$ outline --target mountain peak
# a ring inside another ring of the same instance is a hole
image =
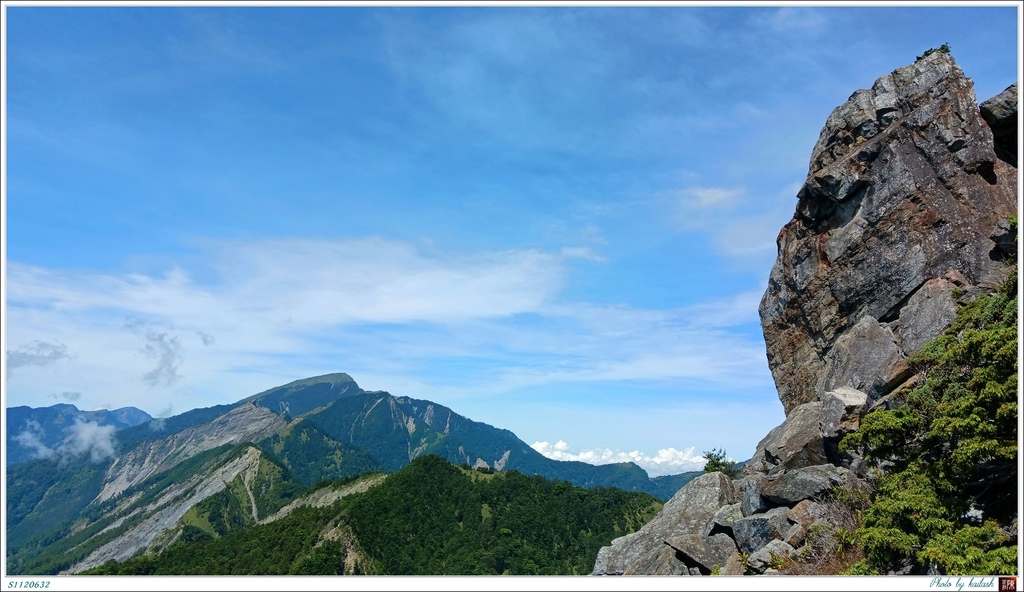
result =
[[[324,375],[297,380],[262,392],[242,400],[239,404],[251,402],[281,414],[287,414],[293,417],[330,403],[340,398],[364,393],[347,373],[332,373]]]

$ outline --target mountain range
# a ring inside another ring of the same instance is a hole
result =
[[[171,417],[153,419],[137,409],[82,412],[67,404],[40,409],[24,407],[8,409],[7,536],[9,573],[77,573],[114,559],[120,561],[146,550],[162,549],[180,538],[205,501],[225,491],[235,491],[248,507],[235,510],[235,524],[258,523],[318,485],[363,475],[396,473],[415,459],[431,454],[468,470],[509,471],[567,482],[582,488],[613,487],[629,492],[643,492],[665,500],[700,473],[695,472],[652,478],[635,463],[596,465],[547,459],[509,431],[469,419],[438,403],[361,389],[348,374],[337,373],[290,382],[230,404],[197,409]]]

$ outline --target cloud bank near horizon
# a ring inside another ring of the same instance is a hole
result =
[[[653,454],[644,453],[638,450],[622,451],[607,449],[593,449],[574,452],[569,444],[561,440],[553,444],[547,441],[538,441],[531,444],[532,448],[547,458],[563,461],[578,461],[598,465],[628,462],[633,462],[645,470],[652,477],[702,470],[706,462],[702,454],[696,453],[693,446],[681,451],[671,447],[660,450]]]

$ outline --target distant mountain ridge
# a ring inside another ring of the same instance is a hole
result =
[[[129,426],[122,418],[141,417],[111,412],[89,417],[105,421],[102,437],[90,442],[88,462],[66,462],[66,457],[34,453],[30,445],[23,453],[36,461],[10,465],[7,476],[8,569],[10,573],[77,573],[112,559],[120,561],[146,550],[160,550],[187,532],[183,529],[195,506],[227,490],[234,491],[232,504],[213,511],[217,520],[242,525],[262,520],[314,485],[374,472],[395,473],[422,456],[433,455],[467,468],[518,472],[568,482],[584,488],[611,487],[666,499],[700,473],[696,472],[652,478],[634,462],[602,465],[552,460],[540,454],[511,432],[471,420],[431,401],[394,396],[384,391],[363,391],[348,374],[336,373],[290,382],[230,404],[194,410]],[[22,421],[65,411],[65,422],[76,423],[73,405],[42,412],[22,407],[16,417]]]
[[[49,407],[35,408],[25,406],[9,407],[6,411],[6,433],[5,438],[7,462],[10,466],[43,456],[55,455],[61,447],[71,443],[75,436],[75,426],[79,423],[88,423],[111,427],[117,430],[134,427],[153,420],[149,414],[135,407],[127,407],[111,410],[104,409],[89,411],[79,410],[74,404],[59,403]]]

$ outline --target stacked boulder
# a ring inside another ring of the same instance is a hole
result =
[[[860,418],[867,409],[868,395],[854,389],[844,388],[826,394],[823,401],[801,405],[760,442],[742,477],[734,480],[719,472],[707,473],[690,482],[671,498],[656,517],[637,532],[616,539],[600,550],[593,573],[597,575],[693,575],[761,573],[771,570],[778,560],[792,555],[807,542],[812,526],[827,523],[829,513],[824,502],[836,490],[867,492],[869,484],[852,469],[830,462],[842,436],[858,427]]]
[[[1017,213],[1017,85],[978,106],[971,83],[947,52],[935,51],[877,80],[871,89],[859,90],[831,114],[812,153],[809,175],[798,195],[797,212],[778,237],[778,253],[760,309],[768,360],[787,418],[761,441],[740,478],[733,480],[720,473],[705,474],[679,491],[650,524],[600,550],[593,574],[721,574],[765,573],[807,544],[812,527],[830,520],[825,501],[838,490],[868,492],[875,472],[858,454],[840,450],[839,443],[873,407],[898,405],[897,393],[920,380],[906,360],[954,322],[958,304],[1002,283],[1015,245],[1008,219]]]

